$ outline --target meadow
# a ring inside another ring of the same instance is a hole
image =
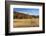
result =
[[[29,15],[21,13],[14,12],[13,19],[13,27],[38,27],[39,25],[39,16],[31,15]]]
[[[38,27],[39,25],[39,19],[38,18],[36,19],[32,18],[34,19],[14,19],[13,22],[13,26],[16,27]]]

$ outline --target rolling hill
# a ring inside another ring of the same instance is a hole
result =
[[[13,19],[13,26],[14,28],[19,27],[38,27],[39,25],[39,16],[31,15],[26,14],[17,12],[14,12]]]
[[[14,12],[14,14],[13,18],[16,19],[14,18],[19,19],[28,19],[35,18],[39,18],[38,14],[37,16],[35,15],[30,15],[22,13],[16,12]]]

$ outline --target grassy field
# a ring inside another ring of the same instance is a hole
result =
[[[32,18],[33,19],[13,19],[13,25],[14,29],[16,27],[38,27],[39,25],[39,19],[37,17],[36,19]]]

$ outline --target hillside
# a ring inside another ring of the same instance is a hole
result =
[[[35,18],[39,18],[38,14],[37,16],[33,15],[23,14],[25,13],[14,12],[14,17],[12,18],[16,19],[14,18],[19,19],[28,19]]]
[[[14,12],[14,14],[13,19],[14,17],[13,22],[13,26],[14,28],[19,27],[38,27],[39,25],[39,16],[32,15],[28,15],[23,13]]]

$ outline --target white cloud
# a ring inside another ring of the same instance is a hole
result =
[[[18,11],[16,12],[23,13],[29,15],[33,15],[37,16],[39,14],[35,14],[27,12]]]

